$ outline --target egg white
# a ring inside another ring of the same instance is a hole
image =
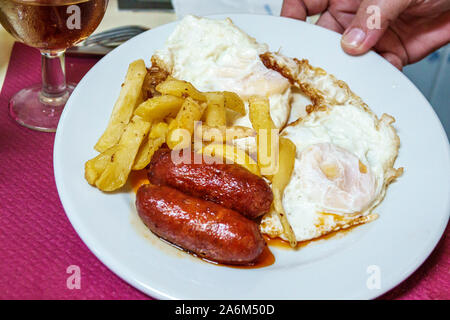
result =
[[[266,67],[258,56],[268,51],[268,45],[261,44],[234,25],[230,19],[216,20],[191,16],[186,16],[179,23],[166,42],[164,48],[156,51],[154,57],[173,77],[190,82],[201,91],[231,91],[236,93],[244,100],[247,110],[247,115],[240,117],[230,117],[230,125],[252,126],[248,117],[248,98],[253,95],[259,95],[268,97],[271,104],[271,115],[276,126],[280,128],[285,125],[289,117],[291,93],[289,81],[277,72]]]
[[[394,169],[393,165],[398,153],[400,142],[395,130],[392,126],[394,119],[385,114],[379,119],[374,115],[363,101],[351,91],[345,83],[328,74],[324,70],[311,67],[307,62],[287,58],[278,54],[271,54],[273,68],[283,70],[283,74],[296,82],[310,98],[312,104],[306,108],[308,112],[295,121],[290,123],[282,132],[282,136],[291,140],[296,146],[296,157],[292,177],[284,192],[283,206],[298,241],[310,240],[334,231],[374,220],[378,216],[371,211],[383,200],[388,184],[402,174],[402,169]],[[346,167],[339,173],[363,171],[356,174],[356,178],[347,180],[352,186],[346,186],[343,191],[337,182],[342,176],[328,178],[319,165],[327,162],[338,163],[338,167]],[[284,238],[282,227],[277,215],[272,212],[263,217],[261,225],[262,232],[274,237]],[[310,153],[311,149],[318,150],[319,146],[325,151],[314,158]],[[317,157],[319,166],[313,163]],[[313,162],[310,166],[305,159]],[[330,193],[336,197],[329,199]],[[341,157],[337,162],[332,159]]]

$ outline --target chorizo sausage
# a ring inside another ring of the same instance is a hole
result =
[[[227,164],[213,163],[212,158],[204,155],[202,155],[210,160],[195,164],[193,151],[185,150],[177,151],[183,153],[188,152],[191,154],[182,154],[180,158],[190,160],[176,163],[171,159],[171,150],[167,148],[160,148],[153,156],[148,168],[148,177],[151,183],[158,185],[166,185],[177,189],[193,196],[214,202],[228,208],[235,210],[251,219],[256,218],[268,212],[273,200],[273,194],[268,184],[260,177],[252,173],[240,165],[234,164]]]
[[[266,244],[259,230],[257,223],[232,210],[211,202],[190,196],[170,187],[145,184],[138,189],[136,197],[136,205],[139,216],[147,227],[154,233],[160,237],[186,250],[190,251],[203,258],[225,264],[242,265],[252,264],[262,252]]]

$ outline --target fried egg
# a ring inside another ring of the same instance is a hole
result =
[[[284,75],[299,83],[315,103],[307,108],[308,112],[305,116],[290,124],[282,131],[281,135],[291,140],[296,146],[296,159],[291,179],[284,192],[283,206],[298,241],[310,240],[334,231],[374,220],[378,216],[371,211],[382,201],[389,183],[402,173],[402,169],[394,169],[393,165],[398,153],[400,141],[392,124],[394,120],[391,116],[384,114],[379,120],[370,110],[346,85],[321,69],[314,69],[305,61],[291,60],[278,54],[271,54],[272,67],[282,71]],[[274,237],[283,237],[281,224],[276,214],[270,213],[264,216],[261,225],[262,232]]]
[[[298,241],[310,240],[334,231],[375,220],[377,216],[372,210],[383,200],[388,185],[402,173],[402,169],[394,169],[393,165],[397,156],[400,142],[392,123],[394,119],[388,115],[377,117],[360,98],[350,90],[346,83],[337,79],[322,69],[310,66],[307,60],[299,60],[286,57],[279,53],[270,53],[267,44],[261,44],[234,25],[230,19],[220,20],[187,16],[177,26],[162,49],[155,52],[153,59],[173,77],[191,82],[199,91],[231,91],[237,93],[244,100],[248,115],[227,114],[228,125],[251,126],[248,114],[248,98],[253,95],[269,97],[271,116],[275,126],[281,130],[281,135],[291,140],[296,146],[296,157],[293,173],[284,193],[282,202],[289,222]],[[260,227],[261,232],[271,236],[284,238],[282,225],[276,213],[270,212],[263,217]],[[232,141],[256,159],[256,144],[254,136]]]
[[[165,68],[173,77],[190,82],[201,91],[231,91],[236,93],[244,100],[247,110],[247,115],[239,117],[235,114],[229,118],[229,125],[252,126],[248,117],[248,98],[253,95],[261,95],[269,98],[271,106],[271,115],[276,126],[280,128],[286,124],[290,111],[291,88],[289,81],[278,72],[265,66],[259,56],[269,50],[267,44],[261,44],[234,25],[230,19],[216,20],[191,16],[186,16],[179,23],[166,42],[164,48],[155,52],[154,57],[158,60],[158,64]]]

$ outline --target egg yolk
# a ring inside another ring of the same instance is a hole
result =
[[[376,191],[376,179],[370,168],[363,164],[358,157],[346,150],[330,143],[321,143],[310,146],[301,152],[299,165],[300,185],[302,193],[307,197],[309,201],[315,204],[319,210],[340,214],[352,214],[360,212],[367,208],[374,199]]]

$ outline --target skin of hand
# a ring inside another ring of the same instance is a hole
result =
[[[281,15],[287,17],[304,20],[311,15],[322,14],[316,24],[343,34],[341,44],[345,52],[352,55],[359,55],[373,49],[399,69],[408,64],[419,61],[435,50],[450,42],[450,0],[302,0],[284,0]]]

